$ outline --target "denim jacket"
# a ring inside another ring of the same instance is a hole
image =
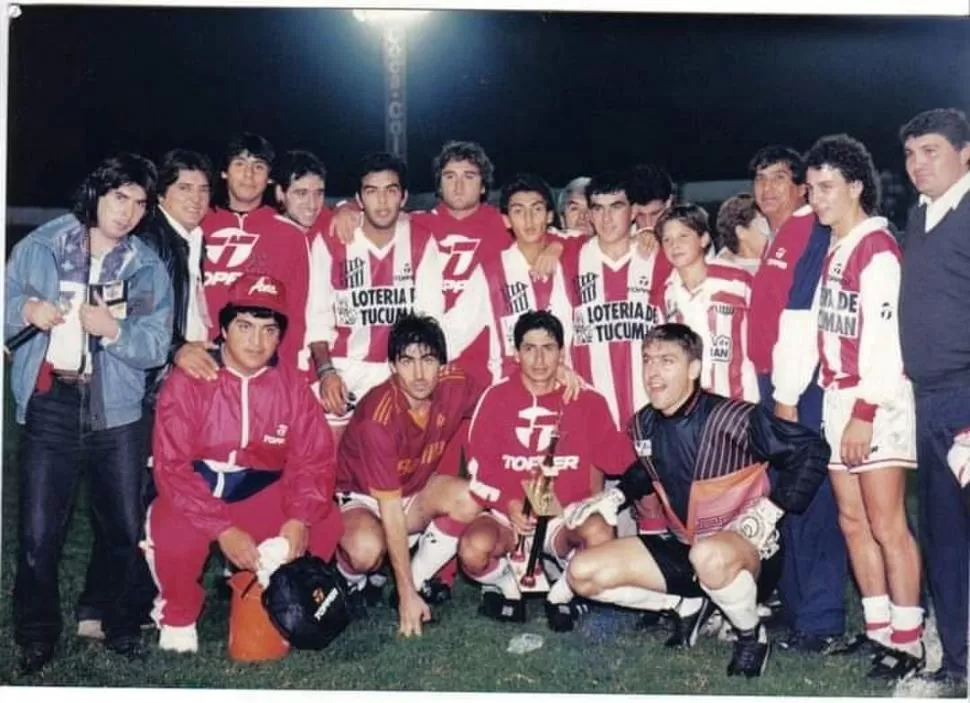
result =
[[[115,342],[103,344],[93,358],[94,372],[91,386],[90,417],[92,430],[107,429],[134,422],[140,418],[145,386],[146,371],[162,365],[166,359],[172,335],[172,287],[163,263],[148,245],[129,235],[118,246],[128,247],[133,253],[118,275],[128,282],[128,313],[126,319],[118,320],[120,334]],[[75,233],[82,225],[73,215],[67,214],[40,226],[14,247],[6,267],[4,337],[8,338],[25,326],[22,313],[25,302],[32,297],[57,303],[59,293],[58,257],[69,233]],[[10,373],[18,423],[25,424],[27,404],[36,386],[40,370],[46,356],[50,334],[43,331],[14,351]]]

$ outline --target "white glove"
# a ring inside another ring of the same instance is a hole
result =
[[[779,535],[776,525],[779,519],[784,515],[784,511],[771,502],[768,498],[764,496],[739,515],[727,525],[726,529],[736,532],[751,542],[758,551],[762,560],[767,560],[779,550]]]
[[[563,513],[563,520],[567,528],[574,529],[580,525],[593,515],[598,513],[602,515],[608,524],[616,526],[619,506],[625,502],[625,496],[619,488],[614,487],[601,492],[589,498],[572,503],[566,507]]]
[[[268,587],[270,578],[275,571],[286,561],[290,547],[288,540],[280,536],[267,539],[258,545],[259,559],[259,567],[257,571],[257,580],[264,589]]]
[[[965,487],[970,484],[970,427],[963,430],[954,437],[954,441],[947,455],[947,460],[951,470],[960,486]]]

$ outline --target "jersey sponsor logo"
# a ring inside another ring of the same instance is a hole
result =
[[[337,325],[347,327],[366,327],[378,325],[393,325],[400,317],[413,310],[416,290],[412,287],[379,287],[344,291],[334,291],[334,308]]]
[[[544,467],[545,457],[540,455],[530,456],[519,456],[507,454],[502,454],[503,467],[507,470],[518,472],[531,472],[539,469],[546,475],[554,476],[565,470],[579,470],[579,457],[575,455],[554,457],[552,468]]]
[[[579,274],[574,279],[574,283],[579,301],[579,305],[585,305],[595,302],[597,295],[597,283],[599,275],[595,273]]]
[[[521,410],[518,414],[518,418],[521,422],[515,428],[516,437],[522,446],[532,451],[543,451],[548,448],[558,421],[558,413],[540,406],[533,406]]]
[[[818,327],[822,331],[846,338],[857,338],[859,334],[859,321],[858,292],[846,291],[835,291],[829,288],[823,287],[820,291]]]
[[[574,344],[583,345],[602,343],[642,340],[646,333],[658,323],[659,315],[655,306],[639,301],[614,301],[605,303],[591,304],[576,309],[574,313]]]
[[[833,283],[841,285],[843,282],[843,266],[841,262],[836,262],[829,273],[826,274],[826,283]]]
[[[263,437],[263,442],[272,445],[281,445],[285,444],[285,439],[288,429],[288,425],[284,424],[278,424],[275,430],[275,435],[265,434]]]
[[[260,235],[247,232],[238,228],[225,228],[213,232],[206,244],[206,257],[213,265],[225,268],[235,268],[244,263],[250,256],[256,244],[260,240]]]
[[[243,271],[206,271],[204,278],[204,286],[210,286],[223,285],[230,286],[243,275]]]
[[[444,281],[444,290],[461,291],[466,287],[466,280],[473,270],[475,255],[480,244],[479,240],[456,233],[450,233],[438,241],[439,250],[445,257],[442,273]]]
[[[410,262],[405,262],[400,273],[394,273],[393,280],[395,284],[407,283],[412,281],[414,276]]]
[[[343,262],[339,276],[338,287],[347,289],[365,287],[365,282],[364,278],[365,270],[365,260],[359,257],[354,257]]]
[[[717,335],[712,338],[711,353],[711,359],[715,362],[729,362],[732,357],[732,346],[730,337],[726,335]]]
[[[255,293],[262,293],[273,296],[278,296],[279,294],[277,286],[273,283],[270,282],[269,278],[265,276],[261,276],[250,288],[247,295],[251,295]]]

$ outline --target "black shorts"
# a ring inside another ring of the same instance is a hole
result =
[[[690,546],[682,543],[674,537],[664,537],[660,535],[640,535],[640,540],[653,558],[665,580],[667,593],[688,598],[706,596],[705,591],[701,587],[689,559]],[[783,542],[778,552],[762,564],[761,570],[757,580],[759,604],[764,602],[776,587],[781,576],[784,547]]]

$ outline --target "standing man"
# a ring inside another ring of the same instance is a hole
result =
[[[387,353],[390,331],[399,318],[415,310],[440,319],[444,306],[441,271],[437,247],[431,233],[401,213],[407,198],[407,167],[400,159],[388,153],[380,152],[365,156],[358,169],[357,203],[363,213],[362,225],[354,231],[353,241],[346,245],[332,237],[317,237],[313,244],[314,293],[308,337],[316,374],[320,381],[319,397],[336,430],[346,426],[353,403],[390,376]]]
[[[775,397],[771,373],[784,365],[790,347],[802,348],[806,340],[784,333],[798,326],[785,320],[808,316],[830,240],[829,228],[820,225],[806,202],[805,169],[801,155],[786,146],[767,146],[756,152],[749,165],[756,204],[770,226],[769,242],[752,284],[749,333],[749,355],[755,367],[762,402],[781,418],[798,422],[818,432],[821,428],[822,403],[821,387],[812,382],[801,396],[782,400]],[[783,621],[789,628],[788,636],[779,643],[782,648],[808,652],[825,651],[845,630],[845,588],[848,578],[845,541],[838,527],[838,512],[828,476],[805,513],[788,518],[783,527],[788,548],[778,589],[781,596]]]
[[[14,352],[10,376],[18,424],[25,425],[20,447],[19,546],[13,601],[15,638],[21,649],[20,669],[25,674],[37,672],[53,658],[62,627],[58,583],[58,563],[77,486],[82,472],[90,482],[96,545],[91,555],[103,554],[100,563],[91,562],[84,589],[86,603],[99,605],[107,647],[130,658],[141,656],[138,618],[122,597],[135,571],[143,512],[142,494],[144,483],[142,406],[146,371],[164,364],[171,340],[172,292],[163,262],[141,240],[128,236],[139,223],[155,194],[157,174],[152,162],[132,154],[121,154],[103,161],[82,183],[75,198],[73,212],[43,225],[15,246],[7,266],[5,285],[5,338],[32,324],[41,331]]]
[[[911,211],[905,232],[900,304],[900,328],[903,363],[915,389],[920,501],[920,536],[931,595],[944,652],[942,668],[926,677],[939,686],[940,695],[966,695],[968,622],[968,546],[970,539],[970,516],[961,501],[960,486],[947,464],[947,455],[960,431],[970,426],[970,294],[970,268],[962,262],[970,261],[970,126],[964,113],[955,109],[935,109],[917,115],[900,129],[909,177],[920,194],[920,203]]]
[[[573,179],[561,190],[557,199],[557,210],[561,219],[564,236],[589,236],[593,234],[593,230],[590,220],[589,205],[586,190],[591,178],[582,176]]]
[[[220,339],[214,356],[219,368],[216,380],[196,379],[177,368],[168,379],[159,397],[154,452],[154,473],[159,495],[148,511],[146,555],[159,591],[153,614],[160,626],[159,649],[180,652],[198,652],[197,622],[206,593],[199,583],[212,543],[216,541],[223,555],[238,568],[255,572],[265,567],[259,547],[264,541],[279,536],[287,541],[284,564],[309,552],[325,560],[331,559],[342,530],[334,499],[335,468],[333,458],[332,436],[304,379],[294,368],[276,362],[276,349],[288,330],[284,284],[268,276],[248,273],[230,287],[228,303],[219,313]]]
[[[226,207],[214,207],[202,222],[206,246],[206,256],[204,265],[207,308],[214,312],[225,307],[230,286],[245,273],[265,274],[286,282],[288,290],[287,302],[291,331],[282,341],[278,352],[283,363],[299,365],[305,340],[306,301],[309,289],[310,264],[305,235],[291,220],[278,213],[275,208],[263,204],[266,190],[272,183],[271,177],[275,154],[272,144],[259,135],[245,133],[230,140],[226,154],[221,175],[225,182],[227,201]],[[214,339],[220,335],[220,330],[214,320],[210,320],[209,338]],[[308,368],[307,355],[303,354],[302,363]]]
[[[824,388],[823,409],[824,436],[832,449],[829,471],[852,568],[861,595],[866,631],[858,647],[877,654],[868,676],[891,679],[903,678],[923,665],[924,653],[921,639],[924,610],[919,606],[920,562],[917,546],[908,527],[905,508],[906,469],[916,469],[915,426],[912,387],[903,374],[897,314],[901,253],[885,218],[873,216],[879,202],[878,179],[869,153],[861,143],[844,134],[821,138],[805,155],[811,205],[820,222],[832,230],[832,240],[810,311],[802,328],[787,330],[803,341],[798,353],[793,351],[775,372],[776,395],[783,399],[799,397],[820,364],[819,384]],[[815,338],[816,344],[805,344],[803,340]]]

